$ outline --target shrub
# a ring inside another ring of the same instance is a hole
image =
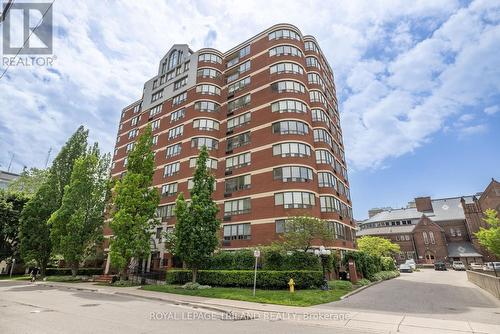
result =
[[[287,289],[290,278],[294,279],[296,288],[302,289],[320,286],[323,280],[322,272],[318,271],[274,271],[260,270],[257,274],[257,287],[265,289]],[[197,277],[198,284],[225,287],[252,287],[254,279],[254,271],[250,270],[200,270]],[[185,270],[172,270],[167,272],[166,279],[167,284],[184,284],[191,281],[191,271]]]
[[[395,270],[393,271],[382,271],[375,273],[372,277],[371,281],[379,281],[391,279],[399,276],[400,275],[399,271]]]
[[[381,257],[381,263],[383,272],[384,271],[391,271],[396,270],[396,266],[395,266],[393,258],[389,257]]]
[[[209,288],[212,288],[208,285],[200,285],[199,283],[195,283],[189,282],[180,287],[180,288],[190,290],[211,289]]]
[[[297,252],[285,252],[281,250],[273,249],[267,249],[263,251],[262,265],[262,269],[267,270],[296,271],[294,270],[321,270],[321,265],[319,257],[313,254],[314,253],[295,251]],[[327,266],[331,268],[331,265]]]
[[[253,251],[249,250],[241,250],[239,251],[221,251],[214,254],[211,257],[203,267],[202,269],[223,270],[231,270],[235,269],[240,270],[250,270],[254,268],[254,263],[255,259],[253,255]]]
[[[371,255],[361,251],[350,251],[345,254],[343,261],[346,266],[351,257],[356,263],[357,270],[361,272],[365,278],[372,280],[374,274],[382,270],[382,262],[380,257]]]
[[[335,281],[330,281],[328,284],[331,289],[347,290],[351,290],[352,288],[352,284],[350,281],[334,280]]]
[[[371,282],[371,281],[365,278],[361,279],[360,279],[356,284],[360,286],[365,286],[370,284]]]
[[[76,282],[85,281],[89,278],[86,276],[78,276],[74,277],[70,276],[56,276],[52,275],[54,276],[49,276],[45,279],[46,281],[57,282]]]

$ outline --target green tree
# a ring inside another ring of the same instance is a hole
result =
[[[307,251],[312,247],[314,242],[325,243],[333,241],[335,237],[333,232],[326,221],[314,217],[306,216],[298,216],[296,217],[292,217],[286,220],[284,231],[281,237],[281,243],[286,249]]]
[[[125,280],[127,273],[127,268],[132,258],[139,259],[149,254],[150,250],[150,241],[153,228],[156,224],[155,217],[156,210],[159,203],[159,194],[157,189],[152,187],[154,168],[154,154],[152,150],[152,134],[151,127],[147,127],[145,131],[139,137],[128,157],[127,171],[124,177],[117,181],[114,189],[112,219],[110,226],[113,231],[110,247],[111,262],[120,270],[120,279]]]
[[[0,191],[0,262],[11,257],[18,259],[20,216],[22,209],[29,199],[26,194],[12,192]]]
[[[382,256],[392,256],[400,252],[400,245],[393,243],[389,240],[381,237],[369,236],[363,236],[362,238],[358,239],[357,244],[358,242],[358,249],[370,255],[381,257]]]
[[[481,227],[479,231],[475,234],[478,239],[480,244],[497,257],[500,257],[500,219],[496,210],[488,209],[484,212],[484,216],[483,220],[490,226],[486,228]]]
[[[79,158],[75,162],[69,185],[66,186],[61,207],[53,213],[49,221],[51,228],[51,240],[54,252],[61,255],[72,270],[72,275],[76,276],[80,263],[92,252],[97,241],[101,239],[104,220],[104,211],[110,187],[108,172],[110,161],[109,155],[101,155],[96,143],[93,148],[85,155]]]
[[[210,172],[206,165],[209,157],[207,148],[203,146],[198,156],[193,181],[193,187],[190,192],[191,201],[188,203],[181,192],[177,198],[175,210],[176,218],[175,237],[175,254],[181,258],[192,271],[192,281],[196,282],[198,270],[202,264],[206,262],[213,253],[219,243],[218,233],[220,226],[220,222],[216,217],[219,210],[217,205],[212,199],[212,195],[214,191],[215,178]]]
[[[47,178],[48,170],[35,168],[27,169],[25,168],[18,178],[9,184],[8,189],[9,192],[19,192],[27,194],[31,196],[35,194]]]
[[[20,238],[20,245],[21,254],[25,261],[35,260],[40,268],[40,272],[43,278],[52,251],[52,247],[50,237],[50,228],[48,221],[51,216],[61,205],[65,187],[70,182],[70,178],[75,161],[85,153],[87,148],[87,143],[88,131],[81,126],[77,130],[68,140],[54,160],[43,183],[23,208],[21,215]]]

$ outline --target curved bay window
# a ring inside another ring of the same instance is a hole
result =
[[[273,133],[284,134],[288,134],[305,135],[309,133],[309,128],[307,124],[303,122],[298,121],[294,121],[288,120],[290,121],[283,121],[277,122],[272,124],[272,131]]]
[[[291,191],[293,192],[284,192],[275,194],[275,206],[283,205],[285,209],[286,208],[312,208],[315,204],[315,194],[307,192]]]
[[[308,182],[313,180],[313,172],[311,168],[304,167],[300,166],[287,166],[283,167],[273,168],[273,178],[276,180],[281,180],[284,182]]]

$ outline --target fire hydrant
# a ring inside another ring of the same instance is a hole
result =
[[[289,287],[290,293],[294,293],[294,287],[295,283],[293,279],[291,278],[288,283]]]

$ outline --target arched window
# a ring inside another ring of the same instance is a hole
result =
[[[172,69],[173,68],[178,65],[182,56],[182,51],[178,50],[173,50],[170,55],[168,61],[168,70]]]
[[[430,242],[433,244],[435,244],[435,240],[434,235],[432,231],[429,232]]]
[[[427,232],[423,231],[425,232],[422,232],[424,241],[425,244],[429,244],[429,242]]]

